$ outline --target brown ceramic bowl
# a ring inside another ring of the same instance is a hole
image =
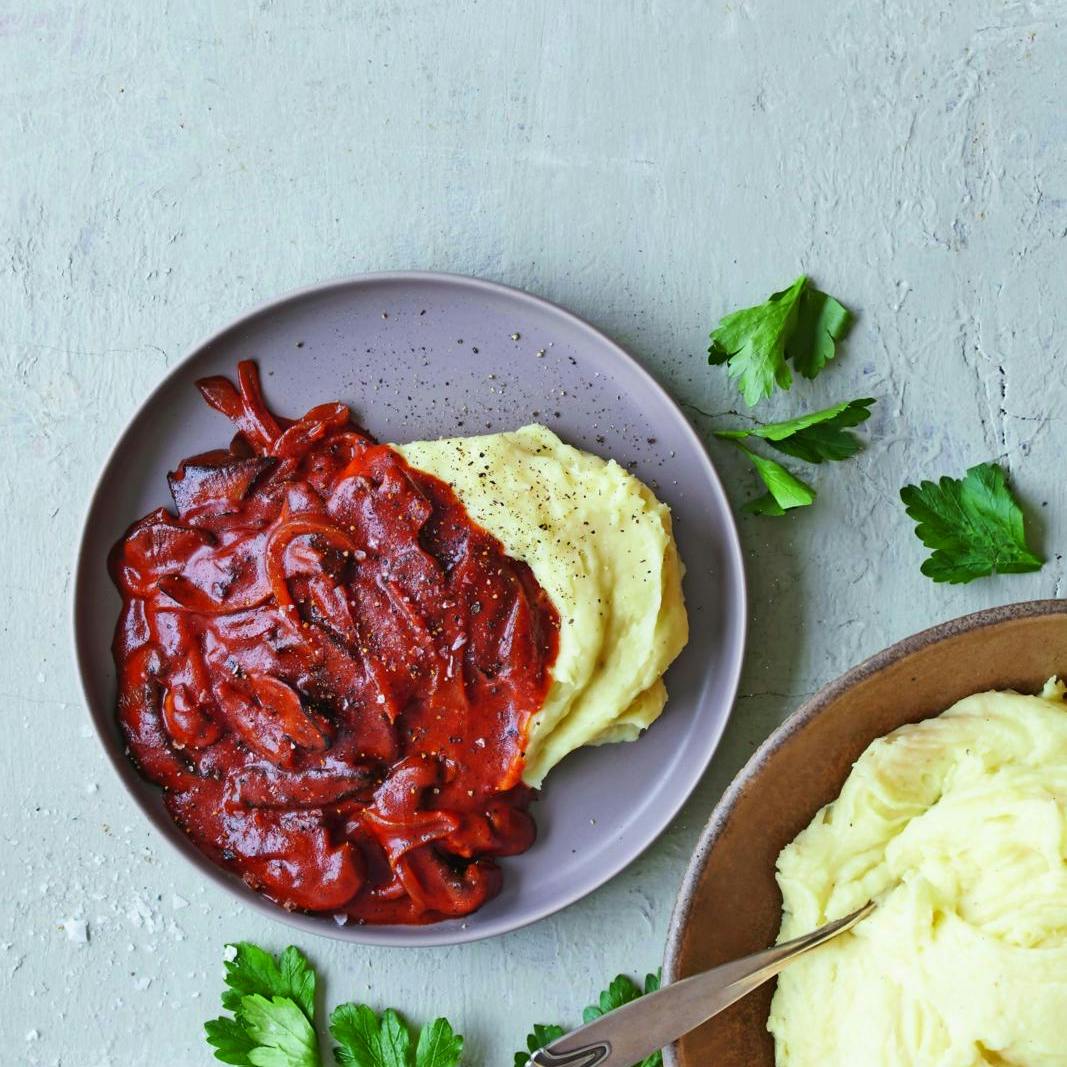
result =
[[[685,878],[671,923],[663,975],[671,982],[771,945],[779,928],[781,900],[774,876],[776,857],[822,806],[836,798],[855,760],[872,741],[902,725],[935,715],[966,695],[983,690],[1008,688],[1035,693],[1053,673],[1067,672],[1067,600],[1047,600],[1009,605],[965,616],[909,637],[857,666],[813,696],[764,743],[724,794],[701,838]],[[765,1028],[774,983],[742,1000],[667,1050],[667,1067],[774,1067],[774,1045]]]

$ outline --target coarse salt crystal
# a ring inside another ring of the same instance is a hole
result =
[[[59,925],[64,930],[69,941],[80,944],[87,943],[89,939],[88,924],[86,920],[72,919],[67,919],[62,921]]]

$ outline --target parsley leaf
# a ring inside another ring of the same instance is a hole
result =
[[[454,1033],[453,1029],[446,1019],[438,1018],[423,1028],[420,1034],[416,1050],[416,1067],[454,1067],[459,1063],[463,1048],[463,1037]]]
[[[786,341],[793,328],[797,316],[799,295],[807,281],[803,274],[787,290],[774,294],[763,304],[733,312],[723,317],[711,336],[708,358],[711,364],[726,364],[728,375],[735,380],[747,404],[751,406],[772,393],[775,387],[790,389],[792,382],[792,375],[786,363]]]
[[[269,1000],[261,995],[255,994],[243,998],[238,1016],[248,1035],[258,1045],[248,1054],[248,1061],[255,1067],[321,1067],[317,1037],[313,1027],[297,1003],[288,997],[276,996]]]
[[[916,535],[933,553],[922,563],[921,572],[936,582],[963,583],[995,573],[1020,573],[1039,570],[1045,561],[1029,548],[1026,542],[1023,513],[1007,486],[1003,470],[994,463],[983,463],[969,469],[962,480],[944,476],[938,482],[929,481],[903,487],[900,494],[908,515],[916,522]]]
[[[234,958],[225,964],[225,980],[228,987],[222,994],[222,1006],[229,1011],[237,1011],[244,995],[259,994],[268,998],[276,996],[290,997],[298,1004],[310,1021],[314,1017],[315,973],[302,953],[292,945],[286,948],[279,959],[254,944],[243,942],[228,946],[236,951]]]
[[[250,1064],[249,1054],[257,1047],[257,1043],[248,1033],[243,1024],[236,1019],[225,1015],[205,1022],[205,1030],[207,1041],[215,1050],[215,1058],[225,1063],[245,1067]]]
[[[788,420],[744,429],[715,430],[716,437],[737,441],[752,436],[761,438],[777,450],[804,461],[817,464],[827,461],[840,461],[855,455],[862,447],[862,442],[848,429],[868,420],[874,398],[860,398]]]
[[[844,336],[851,322],[851,315],[837,300],[812,287],[806,275],[801,275],[786,289],[772,294],[764,303],[733,312],[723,317],[711,335],[708,359],[711,364],[726,364],[728,376],[735,380],[746,403],[751,407],[778,388],[790,389],[793,376],[786,361],[791,360],[800,374],[813,379],[836,354],[836,342]]]
[[[222,1005],[233,1017],[223,1016],[205,1023],[206,1040],[215,1050],[215,1058],[237,1067],[320,1067],[321,1063],[314,1023],[315,975],[305,957],[293,946],[288,947],[279,959],[250,943],[233,944],[234,958],[226,963],[225,978],[227,987],[222,994]]]
[[[410,1036],[406,1026],[394,1010],[387,1009],[380,1019],[368,1005],[347,1003],[336,1008],[330,1016],[329,1031],[339,1045],[334,1051],[337,1063],[345,1067],[408,1067],[410,1060]]]
[[[458,1067],[463,1048],[463,1037],[455,1033],[446,1019],[438,1018],[422,1029],[413,1053],[411,1035],[407,1025],[394,1009],[386,1009],[380,1017],[367,1005],[347,1003],[336,1008],[330,1018],[330,1033],[339,1044],[333,1051],[339,1067]]]
[[[722,439],[731,440],[749,458],[768,491],[745,505],[744,510],[754,514],[781,516],[789,509],[810,505],[816,498],[815,490],[794,475],[780,463],[760,455],[741,442],[749,438],[760,438],[777,450],[800,460],[816,464],[850,458],[861,449],[862,443],[850,430],[868,419],[874,398],[859,398],[787,420],[748,428],[716,430],[715,435]]]
[[[745,505],[745,510],[754,514],[781,516],[789,509],[811,505],[816,498],[815,490],[795,476],[779,463],[753,452],[738,442],[739,449],[746,454],[753,464],[757,473],[769,491]]]
[[[235,956],[226,963],[223,1007],[233,1014],[205,1022],[207,1040],[218,1060],[236,1067],[323,1067],[315,1025],[315,972],[300,951],[291,946],[277,957],[248,942],[231,945]],[[338,1067],[460,1067],[465,1042],[445,1018],[436,1018],[415,1035],[397,1011],[388,1008],[379,1015],[365,1004],[346,1003],[337,1007],[330,1016],[329,1031],[337,1045],[332,1049]],[[642,991],[629,977],[619,975],[583,1015],[587,1022],[659,988],[659,974],[648,974]],[[526,1039],[527,1050],[515,1053],[514,1067],[526,1067],[532,1054],[565,1034],[563,1026],[536,1024]],[[656,1051],[634,1067],[662,1067],[662,1054]]]
[[[527,1051],[516,1052],[514,1058],[514,1067],[525,1067],[529,1062],[532,1054],[561,1037],[566,1033],[565,1029],[558,1025],[535,1024],[526,1039]]]
[[[786,346],[786,354],[800,374],[809,379],[814,379],[836,353],[836,343],[845,336],[851,324],[852,314],[835,298],[814,288],[809,282],[801,295],[795,329]]]
[[[786,515],[786,510],[779,505],[773,496],[768,492],[746,502],[741,509],[749,514],[779,517]]]

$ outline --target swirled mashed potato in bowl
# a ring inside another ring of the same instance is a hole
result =
[[[920,1067],[1064,1067],[1067,1063],[1067,710],[1062,683],[1051,681],[1039,697],[991,691],[964,699],[936,718],[905,726],[874,742],[858,760],[840,795],[779,855],[777,876],[783,895],[782,941],[878,899],[879,909],[853,930],[793,964],[780,978],[769,1021],[779,1067]]]

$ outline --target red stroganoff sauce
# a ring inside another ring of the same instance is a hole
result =
[[[358,428],[343,404],[322,404],[293,422],[265,408],[254,363],[238,366],[238,384],[217,376],[197,383],[206,401],[233,421],[238,431],[230,447],[187,458],[169,478],[177,515],[161,507],[134,524],[113,550],[109,566],[124,603],[113,646],[119,681],[118,715],[131,758],[146,777],[161,786],[174,821],[209,857],[285,908],[340,913],[368,923],[424,923],[471,913],[496,894],[502,878],[494,857],[520,853],[532,845],[536,829],[526,809],[533,794],[521,782],[527,722],[543,703],[558,645],[558,614],[526,565],[507,556],[500,542],[473,522],[452,490]]]

